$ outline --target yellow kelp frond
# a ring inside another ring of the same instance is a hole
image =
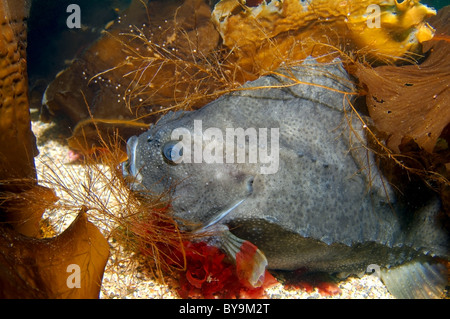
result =
[[[341,47],[347,52],[356,51],[373,59],[391,62],[418,51],[419,44],[432,38],[435,30],[423,21],[428,17],[436,14],[435,10],[421,4],[416,0],[408,0],[400,3],[394,0],[384,1],[335,1],[322,0],[302,1],[298,0],[270,1],[263,1],[258,6],[248,7],[245,1],[233,0],[222,0],[215,7],[212,18],[219,31],[226,46],[233,48],[241,67],[255,73],[260,73],[277,68],[285,60],[300,60],[309,55],[319,56],[327,53],[329,49],[320,46],[323,44]]]

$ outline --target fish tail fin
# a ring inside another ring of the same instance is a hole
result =
[[[420,259],[416,259],[402,265],[381,271],[381,278],[387,288],[396,298],[403,299],[434,299],[441,298],[445,288],[448,283],[447,270],[446,266],[427,258],[422,258]]]
[[[265,256],[255,245],[248,241],[238,238],[229,231],[223,233],[222,244],[223,248],[231,259],[235,262],[238,277],[241,282],[250,284],[250,286],[255,288],[263,285],[265,278],[267,264],[267,260]]]

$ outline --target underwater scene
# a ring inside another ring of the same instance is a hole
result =
[[[1,37],[0,42],[0,299],[449,299],[450,161],[450,5],[449,1],[381,0],[0,0]],[[188,314],[188,306],[176,310]]]

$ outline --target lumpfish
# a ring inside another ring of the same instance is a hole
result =
[[[401,195],[390,184],[377,164],[377,157],[367,147],[364,122],[349,106],[354,86],[339,60],[326,64],[319,63],[312,57],[300,64],[263,77],[225,95],[196,111],[169,113],[142,135],[131,137],[128,142],[128,160],[122,167],[133,191],[161,193],[169,189],[174,214],[188,231],[209,234],[211,242],[220,246],[233,258],[244,252],[247,242],[255,245],[259,250],[245,261],[252,264],[248,282],[255,286],[261,285],[265,268],[283,270],[307,269],[312,272],[325,272],[333,274],[356,274],[379,267],[382,279],[390,292],[399,298],[424,298],[440,296],[447,283],[446,268],[432,257],[448,258],[448,235],[435,217],[440,209],[440,201],[431,195],[417,201]]]

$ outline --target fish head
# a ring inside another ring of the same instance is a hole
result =
[[[202,119],[202,113],[192,112],[178,112],[168,114],[146,132],[138,136],[134,136],[129,139],[127,145],[128,161],[123,164],[123,174],[128,181],[130,189],[141,193],[149,192],[153,194],[160,194],[164,193],[169,195],[175,216],[190,223],[203,227],[226,212],[252,194],[254,175],[249,166],[244,164],[228,164],[222,161],[211,163],[204,160],[198,160],[195,147],[197,137],[194,126],[194,120]],[[201,141],[199,146],[204,146],[205,141]],[[216,141],[216,143],[223,143],[223,141]]]

